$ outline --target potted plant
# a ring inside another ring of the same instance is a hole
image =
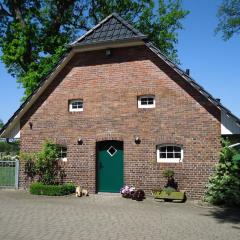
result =
[[[168,169],[163,172],[163,176],[167,179],[167,182],[163,189],[158,191],[159,190],[153,190],[152,192],[155,199],[162,199],[165,201],[179,201],[183,202],[184,201],[186,197],[184,192],[180,192],[178,189],[178,185],[174,178],[174,171],[170,169]]]

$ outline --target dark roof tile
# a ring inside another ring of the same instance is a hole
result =
[[[93,44],[111,41],[121,40],[128,39],[146,39],[147,37],[134,28],[118,15],[114,12],[113,14],[109,16],[84,35],[71,44],[70,43],[71,46],[78,45]]]

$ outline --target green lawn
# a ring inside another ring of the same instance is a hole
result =
[[[3,186],[14,186],[15,184],[15,167],[1,167],[0,165],[0,187]]]

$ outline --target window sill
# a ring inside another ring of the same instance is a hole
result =
[[[180,159],[176,159],[172,158],[174,159],[157,159],[157,162],[160,163],[182,163],[182,160]]]

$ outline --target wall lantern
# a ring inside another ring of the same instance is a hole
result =
[[[138,144],[142,143],[141,142],[141,139],[138,137],[135,138],[135,143]]]
[[[31,130],[33,127],[33,123],[31,122],[29,122],[29,126]]]
[[[112,53],[111,49],[106,49],[105,54],[107,56],[111,56],[112,54]]]
[[[79,138],[77,142],[79,146],[80,145],[83,145],[83,141],[82,138]]]

